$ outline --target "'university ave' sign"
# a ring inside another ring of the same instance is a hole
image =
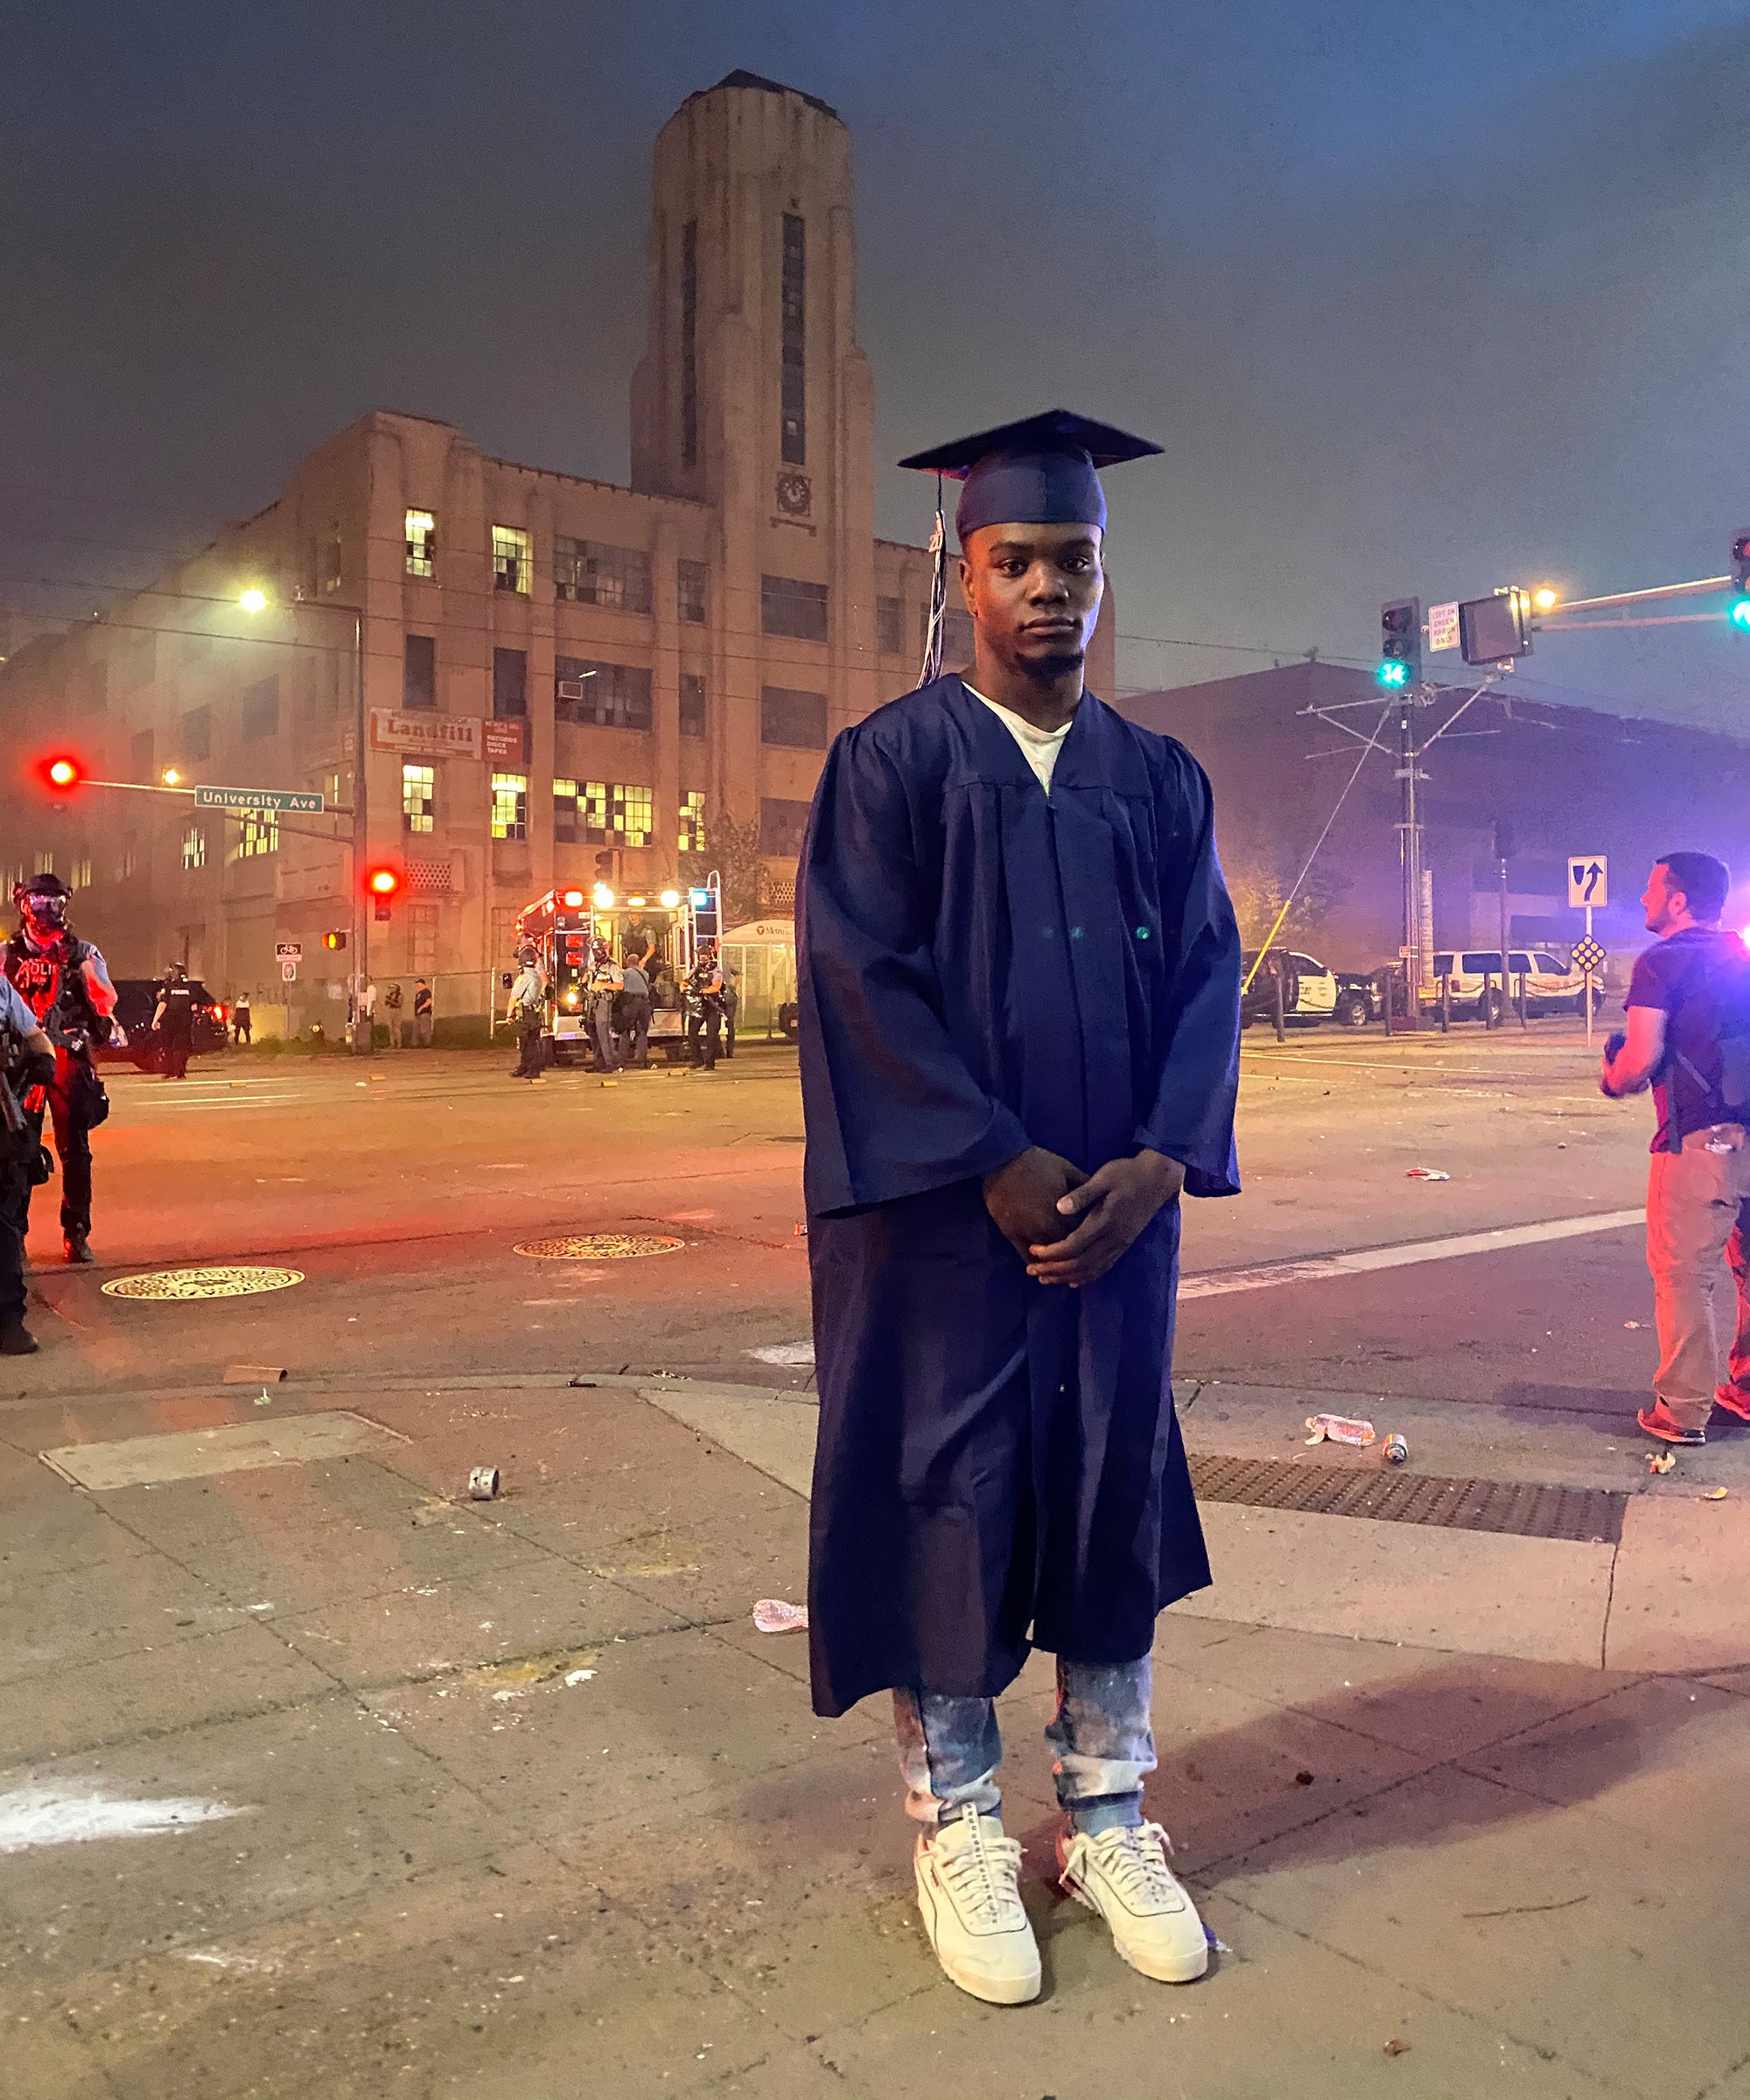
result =
[[[289,813],[323,813],[326,804],[321,793],[254,788],[235,788],[197,785],[193,793],[197,806],[244,812],[270,809]]]

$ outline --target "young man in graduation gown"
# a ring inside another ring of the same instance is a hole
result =
[[[1058,1711],[1047,1732],[1066,1825],[1057,1852],[1064,1888],[1107,1918],[1121,1954],[1147,1976],[1186,1982],[1208,1964],[1201,1921],[1169,1869],[1165,1833],[1142,1815],[1142,1777],[1153,1768],[1149,1658],[1157,1613],[1211,1579],[1169,1386],[1180,1196],[1237,1193],[1232,1124],[1237,1073],[1239,941],[1215,855],[1208,780],[1180,745],[1133,725],[1082,688],[1083,660],[1102,599],[1105,507],[1096,468],[1159,449],[1060,410],[904,462],[964,478],[956,518],[976,652],[967,675],[938,676],[837,737],[817,789],[798,881],[799,992],[810,1258],[821,1414],[811,1521],[810,1616],[815,1711],[831,1717],[878,1690],[892,1691],[924,1925],[949,1978],[981,1999],[1019,2004],[1039,1992],[1039,1954],[1017,1890],[1020,1847],[1002,1831],[994,1707],[1035,1644],[1057,1657]]]

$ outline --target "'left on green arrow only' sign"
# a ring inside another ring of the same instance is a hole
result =
[[[321,793],[263,788],[245,788],[214,786],[197,786],[193,791],[197,806],[242,811],[270,809],[286,812],[321,814],[325,809],[325,801]]]

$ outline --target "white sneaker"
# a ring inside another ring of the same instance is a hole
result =
[[[952,1983],[978,1999],[998,2005],[1019,2005],[1038,1997],[1041,1978],[1040,1953],[1017,1887],[1021,1844],[1004,1836],[1000,1822],[969,1808],[958,1819],[939,1827],[933,1838],[919,1836],[914,1865],[920,1907],[926,1930],[943,1970]]]
[[[1060,1886],[1068,1894],[1105,1918],[1118,1951],[1133,1968],[1154,1980],[1182,1984],[1200,1978],[1207,1970],[1208,1953],[1203,1926],[1193,1901],[1169,1868],[1170,1839],[1159,1824],[1114,1828],[1095,1835],[1065,1831],[1056,1842]]]

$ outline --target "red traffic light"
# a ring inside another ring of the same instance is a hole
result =
[[[370,872],[367,879],[368,889],[375,897],[385,900],[392,898],[400,886],[400,876],[393,868],[380,867]]]
[[[51,787],[61,791],[78,785],[83,776],[83,770],[78,761],[65,755],[56,755],[43,761],[40,768],[43,779]]]

